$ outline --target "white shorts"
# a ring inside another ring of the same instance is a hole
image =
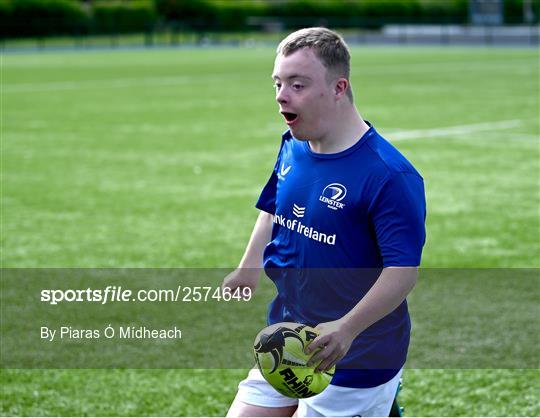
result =
[[[247,378],[240,382],[236,399],[248,404],[264,407],[273,407],[298,406],[297,415],[301,417],[346,416],[352,417],[359,416],[366,417],[371,416],[388,417],[398,386],[402,371],[401,370],[389,381],[379,386],[370,388],[353,388],[330,385],[320,394],[309,398],[299,400],[283,396],[265,381],[259,370],[255,368],[250,371]]]

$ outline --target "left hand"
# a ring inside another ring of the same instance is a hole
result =
[[[312,353],[321,347],[321,350],[312,356],[308,362],[309,366],[318,364],[315,372],[327,371],[341,359],[346,355],[355,337],[351,331],[342,320],[338,320],[319,324],[315,328],[319,334],[310,344],[306,349],[306,354]]]

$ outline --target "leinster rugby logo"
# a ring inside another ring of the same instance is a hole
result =
[[[318,200],[326,204],[328,208],[335,210],[344,208],[345,204],[341,202],[346,195],[347,191],[346,187],[338,183],[331,183],[325,187],[322,193]]]

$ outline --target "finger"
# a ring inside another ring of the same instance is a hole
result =
[[[311,367],[318,364],[327,357],[328,353],[327,348],[323,346],[320,350],[313,355],[311,357],[307,362],[307,366]]]
[[[338,346],[335,352],[334,351],[335,354],[331,360],[330,363],[330,365],[326,367],[327,368],[323,371],[327,371],[329,370],[333,367],[337,365],[337,363],[343,359],[347,353],[347,351],[340,350]]]
[[[321,361],[325,359],[332,354],[335,348],[331,343],[327,345],[324,345],[317,351],[312,355],[307,364],[309,366],[313,366],[318,365]]]
[[[315,351],[317,348],[322,347],[328,343],[329,337],[327,336],[318,336],[307,346],[305,350],[305,354],[309,354]]]
[[[238,287],[230,282],[226,283],[224,282],[221,287],[221,290],[224,291],[226,289],[230,289],[228,290],[232,292]]]
[[[315,372],[323,372],[331,369],[337,362],[339,358],[339,355],[335,353],[332,353],[328,356],[316,367]]]
[[[232,283],[234,279],[230,274],[223,279],[221,286],[222,290],[226,287],[230,287],[231,281]]]

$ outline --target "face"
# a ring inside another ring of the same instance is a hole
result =
[[[272,77],[275,83],[276,97],[280,111],[295,138],[299,139],[316,141],[325,136],[330,127],[331,117],[335,108],[336,98],[332,84],[328,80],[326,69],[312,50],[304,48],[286,56],[279,54],[276,58]]]

